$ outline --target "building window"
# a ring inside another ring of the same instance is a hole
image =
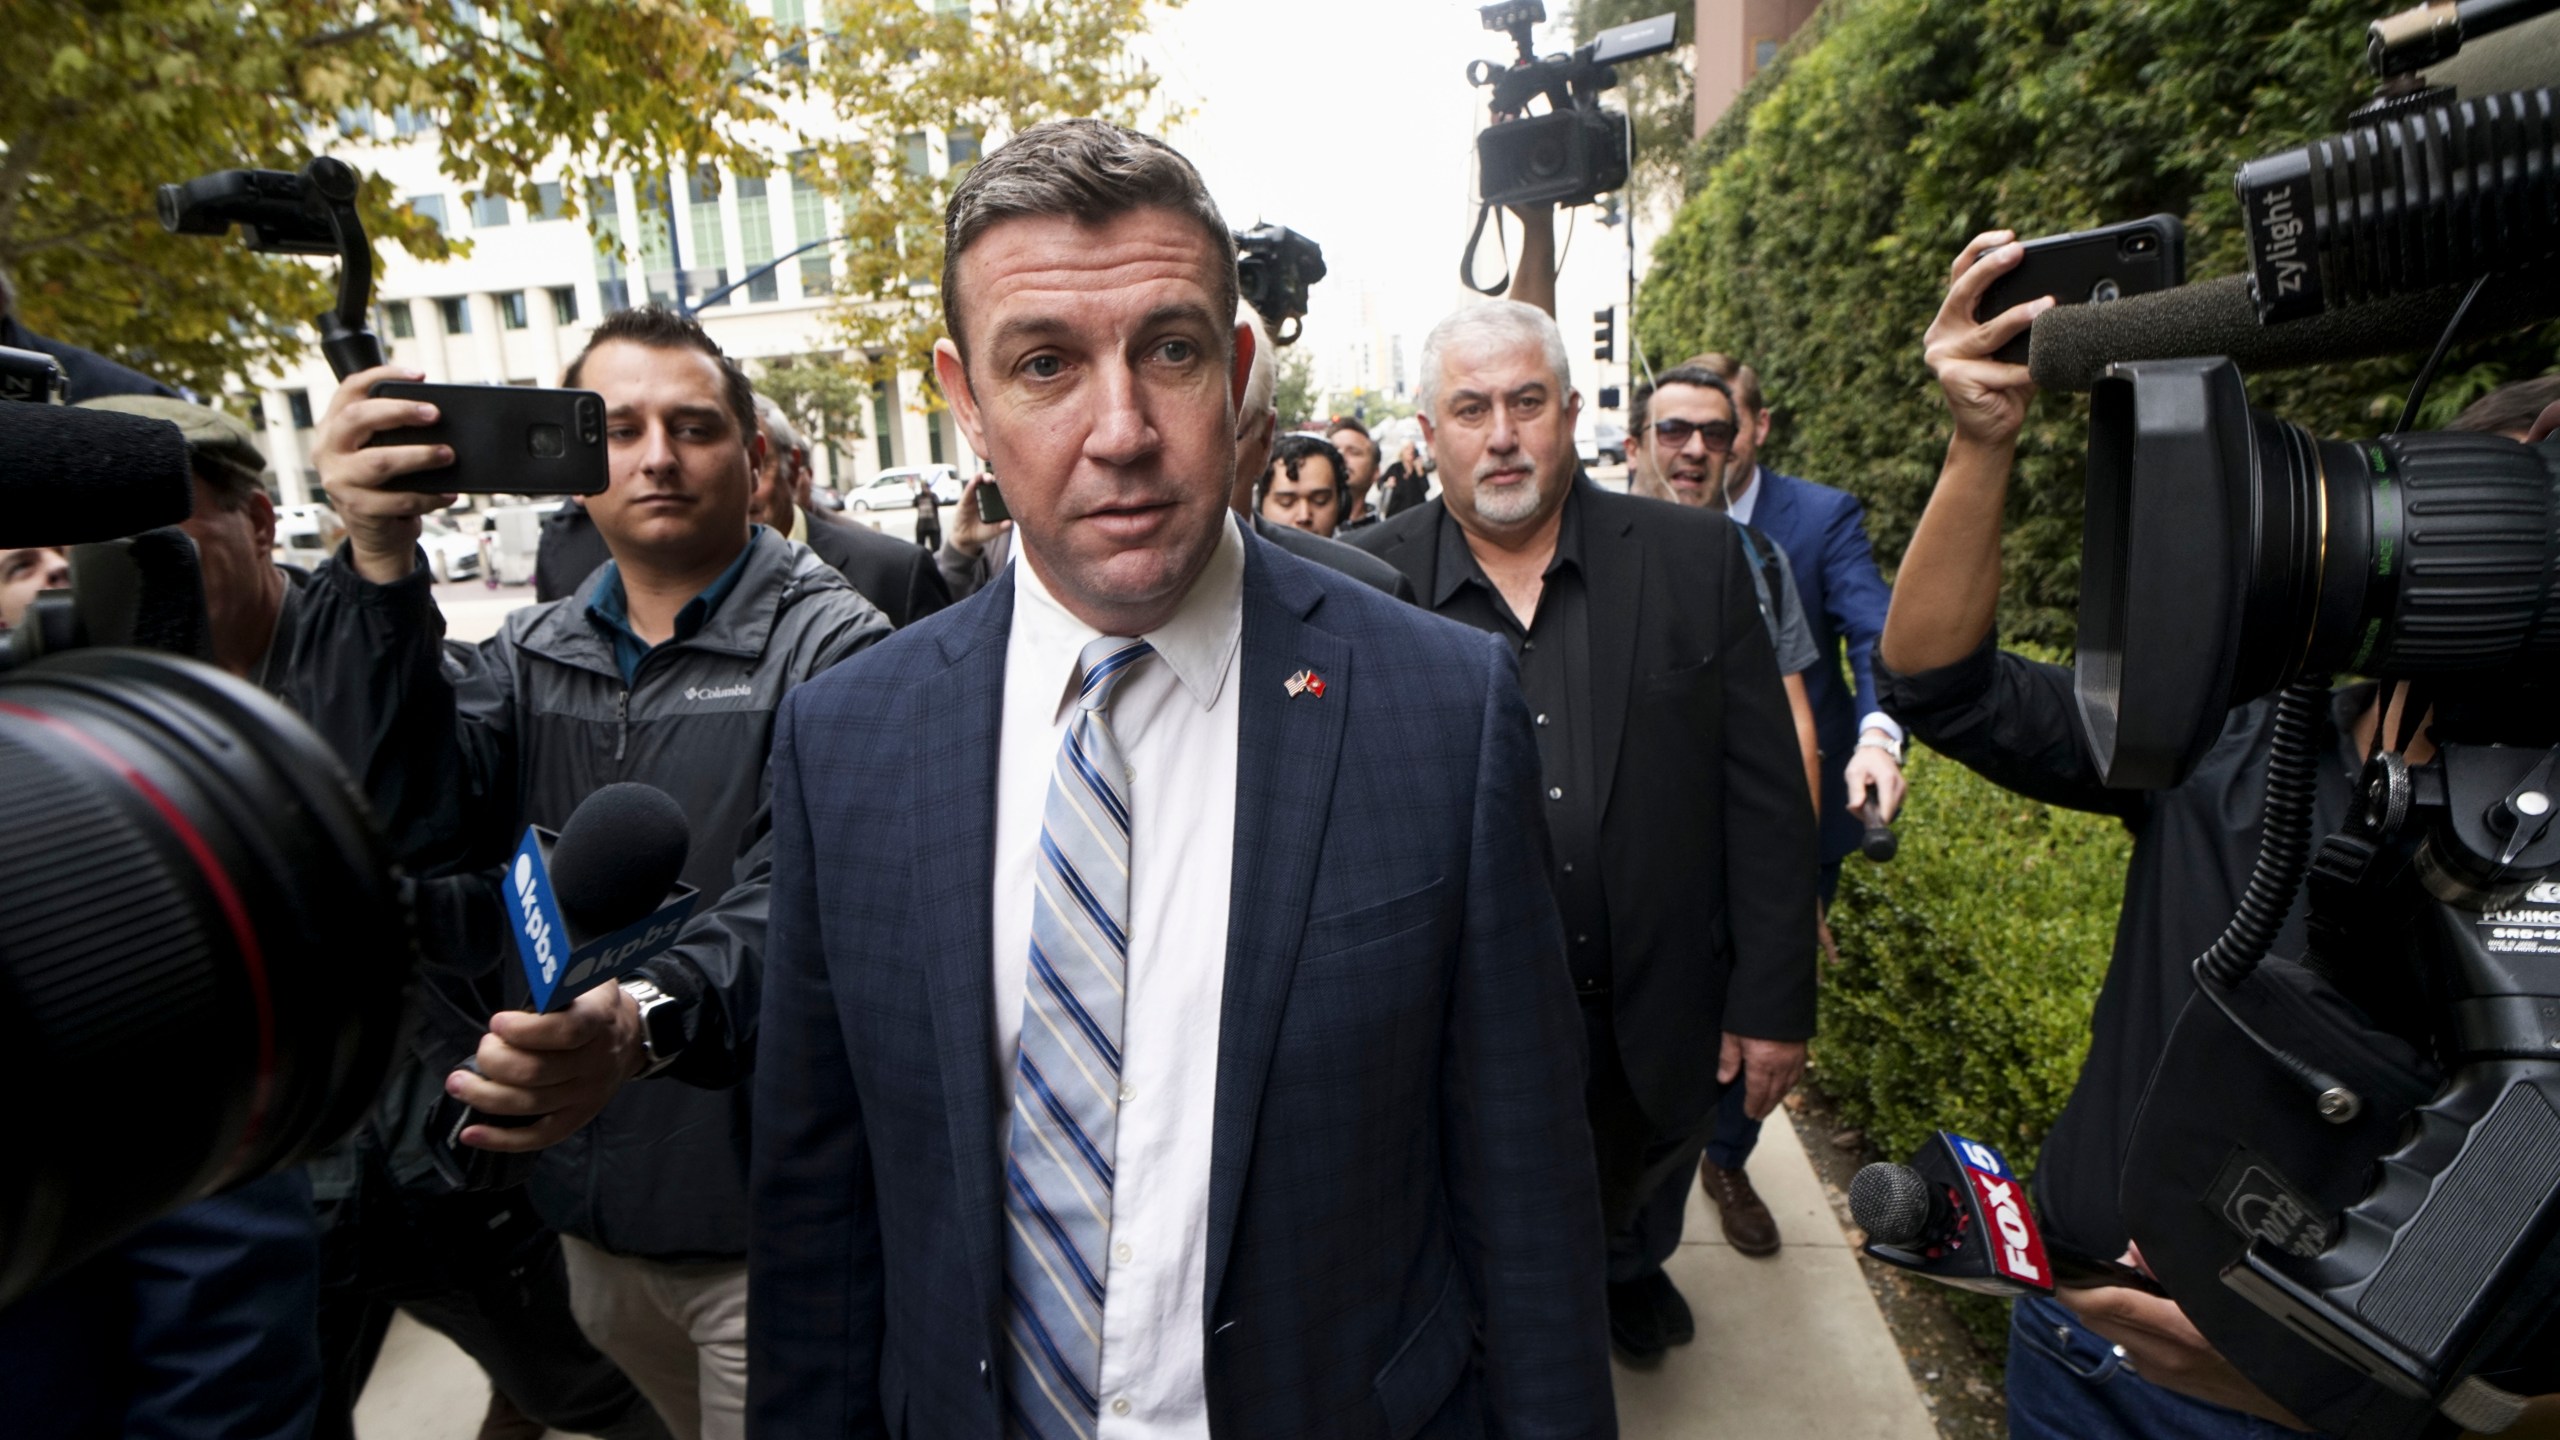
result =
[[[289,413],[294,427],[298,430],[308,430],[314,427],[314,416],[308,390],[296,389],[285,392]]]
[[[475,194],[469,200],[473,227],[482,229],[504,227],[510,223],[510,209],[505,196]]]
[[[754,276],[747,283],[749,302],[770,302],[778,299],[778,278],[772,271],[756,274],[775,258],[767,180],[763,177],[740,176],[736,180],[737,209],[743,249],[742,264]]]
[[[342,109],[337,113],[337,127],[342,137],[350,139],[371,139],[374,123],[374,118],[369,108],[360,105]]]
[[[392,118],[394,133],[401,138],[409,138],[433,129],[435,122],[431,113],[406,105],[394,107]]]
[[[494,297],[501,317],[502,327],[507,330],[522,330],[527,328],[529,323],[525,292],[521,291],[500,292]]]
[[[439,234],[446,233],[448,228],[445,201],[441,194],[409,196],[405,204],[413,213],[430,222]]]
[[[729,284],[727,252],[720,211],[721,180],[715,166],[698,165],[691,176],[690,233],[692,248],[685,278],[691,295],[708,296]],[[728,297],[722,296],[719,301],[698,303],[727,303]]]
[[[873,385],[873,407],[874,429],[879,468],[886,469],[895,467],[891,420],[891,402],[888,388],[885,382],[875,381]]]
[[[903,133],[899,139],[904,165],[910,175],[924,177],[930,174],[930,145],[928,136],[922,130]]]
[[[472,332],[470,313],[467,297],[442,297],[436,301],[444,331],[449,335],[464,335]]]
[[[577,292],[574,286],[551,287],[548,292],[555,320],[560,325],[565,326],[577,323],[579,316]]]
[[[1753,58],[1752,70],[1755,75],[1769,66],[1774,60],[1783,43],[1782,39],[1774,37],[1757,37],[1753,42],[1752,50]]]
[[[534,221],[550,221],[565,218],[565,188],[562,182],[540,182],[536,188],[536,200],[531,217]]]
[[[269,424],[262,399],[254,396],[248,400],[248,416],[249,424],[253,432],[262,434]]]
[[[982,156],[982,131],[976,126],[957,126],[948,131],[946,148],[948,164],[955,169],[973,163]]]
[[[396,300],[383,303],[384,327],[394,339],[409,339],[415,336],[414,315],[409,302],[405,300]]]

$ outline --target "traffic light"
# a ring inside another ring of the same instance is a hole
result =
[[[1614,330],[1615,306],[1597,310],[1594,315],[1594,359],[1601,362],[1610,362],[1614,360]]]

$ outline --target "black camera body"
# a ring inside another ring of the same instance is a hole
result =
[[[1233,233],[1239,251],[1238,272],[1240,298],[1253,307],[1271,329],[1275,344],[1293,344],[1308,308],[1309,287],[1324,278],[1328,270],[1318,243],[1286,226],[1266,224]]]
[[[1662,53],[1674,47],[1676,15],[1666,14],[1608,30],[1570,54],[1542,57],[1535,55],[1531,31],[1546,18],[1542,0],[1508,0],[1481,8],[1485,27],[1512,35],[1518,49],[1514,64],[1477,61],[1468,69],[1471,83],[1491,89],[1495,122],[1477,135],[1479,199],[1485,206],[1584,205],[1625,185],[1632,151],[1632,128],[1625,113],[1601,107],[1600,95],[1618,83],[1613,65]],[[1532,115],[1529,106],[1543,96],[1548,111]]]

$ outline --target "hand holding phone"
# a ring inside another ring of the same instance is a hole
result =
[[[2099,303],[2172,288],[2185,282],[2184,228],[2177,216],[2161,214],[2087,231],[2044,237],[2024,242],[2021,262],[1986,288],[1973,316],[1978,323],[1991,320],[2015,306],[2050,294],[2058,304]],[[2025,364],[2029,355],[2029,334],[2022,332],[1993,355],[2002,363]]]
[[[511,386],[431,384],[385,379],[370,386],[370,397],[433,405],[438,417],[430,423],[394,427],[377,432],[365,443],[375,448],[440,444],[453,456],[446,465],[388,476],[385,487],[422,493],[506,493],[530,495],[590,495],[603,493],[610,481],[603,427],[604,403],[594,391]]]

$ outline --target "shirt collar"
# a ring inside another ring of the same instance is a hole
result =
[[[1746,524],[1751,523],[1756,510],[1757,502],[1765,489],[1759,466],[1754,465],[1750,474],[1750,484],[1729,504],[1728,513],[1733,520]]]
[[[758,524],[750,528],[746,544],[725,571],[679,610],[671,632],[670,642],[689,639],[697,635],[740,581],[765,526]],[[619,572],[618,561],[609,559],[592,589],[586,610],[594,620],[612,631],[638,639],[629,622],[626,593]]]
[[[1173,614],[1161,627],[1142,635],[1203,711],[1214,707],[1241,639],[1245,546],[1234,515],[1225,515],[1217,547]],[[1017,589],[1011,644],[1026,646],[1040,673],[1054,673],[1058,708],[1062,709],[1075,688],[1077,662],[1085,645],[1102,633],[1068,611],[1053,595],[1025,547],[1017,544],[1012,568]]]
[[[1431,607],[1436,610],[1446,604],[1463,584],[1472,582],[1492,588],[1468,543],[1464,530],[1451,512],[1444,508],[1441,517]],[[1583,481],[1579,474],[1569,487],[1562,508],[1555,550],[1543,574],[1550,579],[1569,568],[1578,574],[1584,571],[1580,534],[1578,494]]]

